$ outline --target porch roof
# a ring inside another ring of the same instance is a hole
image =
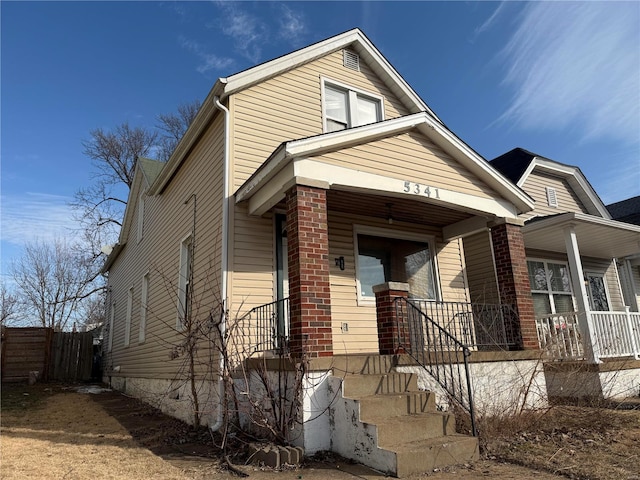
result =
[[[526,248],[565,253],[566,249],[565,238],[565,228],[573,226],[576,234],[581,255],[599,258],[621,258],[640,253],[640,226],[630,224],[576,212],[568,212],[561,214],[531,219],[522,229]]]
[[[486,162],[472,152],[464,151],[446,131],[429,117],[425,111],[406,116],[345,130],[282,143],[246,182],[235,192],[236,202],[249,201],[249,214],[261,215],[277,204],[284,196],[285,192],[295,184],[302,184],[328,189],[373,193],[399,198],[412,198],[419,201],[443,206],[487,217],[499,217],[516,218],[519,213],[531,210],[534,204],[531,198],[496,171]],[[412,192],[406,192],[405,179],[394,177],[392,171],[385,175],[369,173],[350,168],[327,164],[313,158],[328,152],[344,149],[408,132],[415,128],[453,156],[459,162],[498,193],[499,198],[481,198],[471,194],[436,188],[437,193],[416,195]]]

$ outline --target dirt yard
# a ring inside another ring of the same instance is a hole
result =
[[[232,479],[237,477],[226,469],[212,446],[212,439],[206,430],[195,430],[137,401],[114,392],[82,393],[78,388],[59,385],[2,385],[2,398],[0,479],[95,479]],[[568,407],[555,408],[543,415],[506,425],[488,424],[484,428],[502,430],[492,442],[485,444],[485,459],[474,464],[412,476],[411,479],[445,480],[486,478],[544,480],[564,478],[614,480],[640,480],[640,404],[632,404],[629,410],[607,408],[603,409]],[[384,475],[335,457],[326,455],[308,461],[300,468],[277,471],[241,464],[240,455],[233,457],[236,468],[259,480],[292,479],[382,479]]]

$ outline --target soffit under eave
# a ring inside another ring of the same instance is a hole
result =
[[[607,225],[582,219],[569,218],[565,220],[537,224],[535,222],[525,225],[522,230],[526,249],[530,249],[566,253],[565,235],[565,229],[572,226],[576,234],[579,249],[582,256],[611,259],[612,258],[621,258],[640,253],[640,228],[627,227],[623,224],[616,226]]]

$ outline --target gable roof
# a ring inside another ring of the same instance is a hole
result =
[[[140,196],[146,194],[148,188],[163,170],[165,166],[165,162],[139,157],[136,163],[132,185],[130,189],[117,243],[113,247],[111,251],[108,255],[104,265],[101,270],[102,273],[107,272],[126,244],[126,240],[129,234],[133,220],[132,212],[139,199]]]
[[[518,186],[522,187],[527,179],[534,169],[565,179],[580,200],[585,206],[590,214],[610,219],[611,215],[579,167],[558,162],[518,147],[493,159],[489,163]]]
[[[358,127],[281,143],[269,157],[236,192],[236,201],[240,202],[248,198],[293,159],[299,159],[370,142],[416,129],[453,157],[462,165],[493,189],[503,198],[515,206],[518,212],[527,212],[533,208],[534,202],[525,192],[497,172],[480,156],[440,123],[434,121],[426,111]]]
[[[229,76],[218,79],[204,101],[198,113],[169,160],[167,166],[150,189],[151,195],[162,192],[185,157],[218,110],[214,102],[216,97],[223,101],[230,95],[336,51],[347,48],[357,52],[367,64],[411,113],[427,112],[434,121],[444,126],[444,124],[370,41],[359,28],[350,30],[303,48]]]
[[[634,197],[607,205],[607,208],[610,213],[612,218],[618,221],[640,225],[640,196]]]

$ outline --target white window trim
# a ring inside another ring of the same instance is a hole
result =
[[[115,319],[115,315],[116,303],[112,301],[109,322],[109,327],[108,348],[108,352],[111,352],[113,348],[114,329]]]
[[[324,76],[320,76],[321,88],[321,103],[323,127],[323,132],[328,133],[327,125],[326,106],[325,98],[326,100],[325,86],[327,85],[336,87],[338,89],[346,90],[349,95],[349,108],[351,112],[353,103],[352,99],[352,95],[366,97],[379,102],[380,114],[380,121],[385,120],[384,101],[384,97],[374,93],[360,89]],[[349,114],[348,124],[348,128],[352,128],[352,118]]]
[[[574,311],[576,311],[576,300],[573,292],[571,274],[568,262],[557,260],[541,258],[527,257],[526,262],[542,262],[545,266],[545,274],[549,271],[547,267],[548,263],[558,264],[566,267],[569,274],[569,292],[559,291],[554,291],[550,289],[550,282],[547,275],[547,282],[548,290],[534,290],[532,285],[531,287],[531,293],[544,294],[548,294],[553,316],[557,313],[555,303],[553,300],[553,294],[566,295],[570,295],[572,300]],[[565,313],[564,311],[559,313]]]
[[[593,298],[590,286],[588,282],[589,277],[598,277],[602,278],[605,291],[606,298],[609,309],[608,311],[612,311],[612,305],[608,287],[607,280],[606,272],[595,271],[591,270],[584,270],[584,276],[586,283],[587,281],[586,288],[587,292],[589,301],[590,310],[594,311]]]
[[[124,346],[127,347],[130,345],[130,339],[132,318],[133,302],[133,298],[134,288],[135,287],[131,286],[128,291],[127,300],[127,306],[125,322],[124,341]]]
[[[181,240],[179,247],[179,262],[178,281],[177,306],[176,331],[184,331],[185,327],[185,316],[187,309],[187,284],[188,280],[190,263],[192,263],[192,258],[190,258],[191,243],[193,240],[192,234],[190,233]]]
[[[141,344],[145,342],[146,336],[146,325],[148,306],[149,280],[149,270],[143,275],[141,284],[140,317],[139,328],[138,343]]]
[[[144,219],[145,197],[145,190],[139,196],[138,207],[138,211],[137,234],[137,243],[140,243],[143,237],[144,229]]]
[[[431,257],[433,271],[434,283],[436,298],[432,301],[438,301],[442,298],[442,294],[440,282],[439,269],[437,261],[437,256],[435,252],[435,237],[430,235],[385,228],[354,224],[353,229],[354,260],[358,306],[375,306],[375,298],[364,297],[360,294],[362,290],[358,273],[359,271],[359,262],[358,235],[365,235],[419,242],[428,244]]]

